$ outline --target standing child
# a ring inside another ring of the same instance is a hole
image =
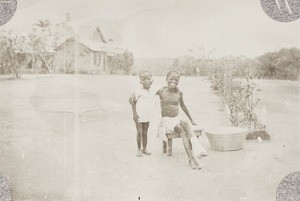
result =
[[[162,119],[159,130],[159,136],[164,140],[166,140],[166,133],[175,131],[180,133],[189,161],[189,164],[192,169],[199,169],[201,168],[195,159],[193,153],[200,157],[207,155],[207,153],[193,132],[191,124],[187,121],[183,120],[179,115],[179,106],[182,109],[193,125],[196,125],[193,120],[184,102],[183,97],[183,93],[177,87],[180,79],[180,75],[175,71],[172,71],[167,74],[166,82],[167,80],[167,86],[159,90],[156,94],[160,97],[161,111]],[[191,150],[193,146],[193,151]]]
[[[150,89],[153,81],[151,72],[145,71],[140,74],[140,82],[142,86],[142,87],[137,90],[132,94],[131,95],[130,100],[129,100],[132,106],[133,115],[133,119],[136,125],[137,133],[137,145],[138,149],[137,154],[138,158],[143,156],[143,154],[150,155],[152,154],[147,150],[147,134],[149,126],[149,122],[151,117],[151,110],[153,110],[153,105],[155,94],[156,96],[155,91],[154,91]]]

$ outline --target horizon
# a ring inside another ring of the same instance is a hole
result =
[[[129,0],[125,2],[118,0],[90,0],[86,1],[80,0],[51,1],[47,0],[24,0],[19,2],[15,16],[2,28],[16,28],[23,32],[38,20],[48,19],[54,23],[63,20],[66,13],[70,13],[72,22],[75,27],[87,24],[94,24],[99,26],[106,39],[112,38],[117,44],[133,53],[136,58],[175,58],[187,55],[209,58],[219,58],[229,56],[244,56],[250,58],[254,58],[268,52],[276,52],[283,48],[300,48],[300,20],[287,23],[278,22],[270,18],[264,13],[259,1],[241,0],[233,0],[222,2],[215,0],[203,0],[199,1],[193,0],[186,2],[182,0],[162,1],[154,0],[150,2],[145,0]]]

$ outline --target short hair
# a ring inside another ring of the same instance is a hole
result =
[[[147,73],[148,74],[152,77],[152,73],[149,71],[142,71],[143,72],[140,72],[139,76],[140,80],[142,77],[142,75]]]
[[[171,74],[177,74],[179,77],[180,75],[177,71],[173,70],[171,72],[170,70],[167,74],[167,80],[168,78]]]

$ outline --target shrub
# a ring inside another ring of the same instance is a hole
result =
[[[254,111],[255,108],[259,101],[257,97],[260,90],[251,78],[251,69],[250,65],[243,65],[239,62],[233,58],[222,58],[214,63],[211,68],[209,74],[209,79],[211,83],[211,87],[214,91],[217,94],[221,97],[230,122],[232,125],[246,127],[250,129],[261,129],[265,127],[258,119]]]
[[[13,79],[22,77],[21,76],[21,67],[22,67],[20,59],[23,57],[19,54],[19,52],[22,52],[26,43],[25,39],[23,36],[19,36],[15,34],[11,31],[8,31],[2,30],[0,34],[0,70],[2,74],[9,74]]]
[[[271,52],[264,54],[256,59],[261,62],[261,66],[259,70],[260,78],[275,79],[283,79],[296,80],[298,77],[300,73],[300,50],[296,48],[292,48],[288,49],[283,47],[280,51],[276,52]]]
[[[110,69],[110,74],[123,74],[130,75],[130,74],[132,71],[133,66],[134,62],[134,58],[132,53],[127,50],[126,50],[121,54],[117,54],[108,57],[108,65]]]

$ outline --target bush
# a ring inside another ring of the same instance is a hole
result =
[[[292,48],[288,49],[284,48],[280,50],[281,51],[267,53],[257,58],[261,63],[261,67],[259,69],[259,76],[260,78],[271,79],[280,79],[297,80],[299,76],[300,70],[300,50],[296,48]]]
[[[110,74],[121,74],[130,75],[130,74],[132,71],[133,66],[134,62],[134,58],[132,53],[127,50],[125,50],[124,53],[120,54],[116,54],[108,57],[108,65],[110,69]]]
[[[255,83],[251,80],[251,65],[241,65],[241,63],[234,59],[230,58],[222,58],[213,64],[211,68],[208,76],[211,83],[212,90],[221,97],[230,121],[232,125],[236,126],[247,127],[250,129],[261,129],[265,127],[258,119],[254,111],[255,107],[259,101],[257,95],[260,90]]]
[[[0,33],[0,70],[1,74],[10,74],[11,78],[15,79],[16,78],[20,78],[21,76],[21,67],[22,67],[20,59],[22,59],[22,55],[21,55],[17,52],[21,52],[23,50],[25,42],[25,38],[23,36],[19,36],[15,34],[11,31],[7,31],[3,30]]]

